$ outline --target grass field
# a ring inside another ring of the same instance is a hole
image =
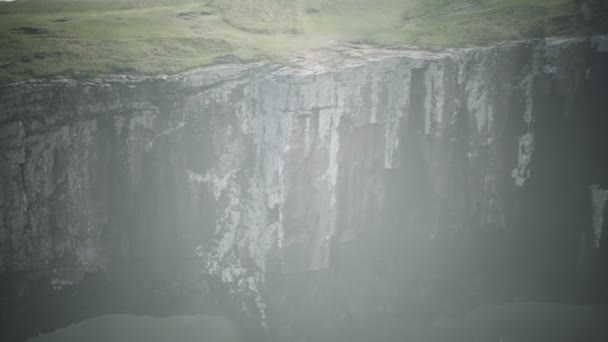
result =
[[[211,64],[276,58],[308,49],[325,47],[340,41],[361,42],[376,45],[412,44],[422,46],[462,46],[483,45],[503,40],[554,35],[571,35],[575,33],[573,0],[268,0],[18,0],[14,2],[0,2],[0,81],[65,74],[86,76],[113,73],[157,74],[174,72]]]

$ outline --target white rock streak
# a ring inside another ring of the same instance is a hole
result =
[[[516,167],[513,169],[511,174],[516,185],[522,187],[529,178],[530,176],[530,164],[533,158],[535,151],[534,118],[533,115],[533,95],[534,79],[539,72],[540,56],[538,49],[534,49],[532,59],[532,69],[526,76],[523,82],[523,84],[525,91],[525,99],[526,101],[523,116],[527,131],[520,137],[518,144],[518,155]]]
[[[600,185],[592,185],[590,188],[593,208],[592,219],[593,234],[592,239],[592,243],[595,248],[599,248],[602,237],[602,231],[604,223],[604,215],[606,207],[606,203],[608,200],[608,190],[600,188]]]
[[[361,183],[361,204],[381,212],[384,181],[380,175],[377,182],[366,176],[402,167],[400,158],[403,152],[402,130],[402,117],[417,114],[408,112],[412,70],[424,70],[423,84],[425,88],[424,111],[424,140],[419,142],[424,153],[422,166],[431,170],[438,195],[448,194],[443,167],[444,147],[453,143],[457,112],[467,111],[469,123],[466,137],[468,162],[473,174],[480,176],[471,182],[487,224],[505,225],[502,204],[496,195],[505,174],[510,172],[516,186],[524,186],[530,175],[530,167],[535,151],[533,88],[536,75],[542,72],[562,72],[540,64],[543,45],[513,45],[513,49],[533,55],[530,70],[513,71],[514,77],[505,76],[504,85],[497,85],[495,73],[497,48],[452,50],[430,55],[404,51],[391,51],[353,61],[339,54],[335,58],[344,61],[335,65],[324,55],[302,61],[300,67],[272,67],[252,76],[236,96],[220,86],[215,98],[222,117],[212,124],[214,160],[208,169],[187,172],[187,178],[193,189],[205,189],[217,203],[217,219],[214,240],[198,248],[197,253],[205,262],[205,271],[225,283],[235,296],[255,305],[261,317],[265,327],[266,307],[262,295],[268,256],[276,257],[281,272],[302,272],[328,269],[332,238],[346,239],[358,234],[361,228],[354,224],[337,229],[341,215],[359,217],[350,213],[339,213],[338,192],[344,174],[346,185],[354,179]],[[523,96],[523,105],[519,114],[524,124],[524,132],[517,132],[517,161],[515,166],[486,162],[502,159],[484,156],[498,153],[503,142],[504,124],[512,109],[504,104],[503,92],[505,96]],[[596,189],[593,193],[597,212],[601,213],[608,195]],[[594,215],[594,230],[601,229],[602,216]],[[206,96],[200,103],[209,105],[213,100]],[[327,60],[328,66],[317,60]],[[598,242],[601,232],[595,234]]]

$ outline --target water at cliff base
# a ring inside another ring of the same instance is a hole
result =
[[[28,340],[28,342],[109,342],[166,342],[170,341],[181,342],[207,341],[212,342],[243,342],[233,322],[224,317],[216,316],[176,316],[160,318],[128,315],[109,315],[93,318]]]

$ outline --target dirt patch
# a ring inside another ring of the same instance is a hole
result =
[[[35,35],[48,34],[48,30],[46,29],[36,27],[32,27],[24,26],[25,27],[20,27],[12,30],[12,31],[20,34],[31,35]]]
[[[175,17],[186,20],[192,20],[198,18],[198,17],[207,16],[213,15],[215,13],[208,11],[201,11],[199,12],[192,11],[188,12],[181,12],[175,15]]]
[[[198,14],[195,12],[181,12],[177,14],[176,13],[176,17],[182,18],[193,17],[191,16],[195,16]]]

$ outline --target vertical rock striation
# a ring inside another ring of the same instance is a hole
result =
[[[608,39],[541,40],[505,43],[490,47],[440,51],[387,50],[346,46],[293,58],[289,67],[269,64],[224,65],[163,77],[114,77],[92,80],[38,80],[0,86],[0,311],[5,338],[16,339],[102,312],[127,312],[165,314],[192,312],[223,313],[254,324],[280,340],[296,339],[344,320],[373,315],[400,314],[430,317],[490,301],[522,299],[580,301],[606,296],[608,255],[603,246],[608,177],[606,97],[602,93],[608,79]]]

